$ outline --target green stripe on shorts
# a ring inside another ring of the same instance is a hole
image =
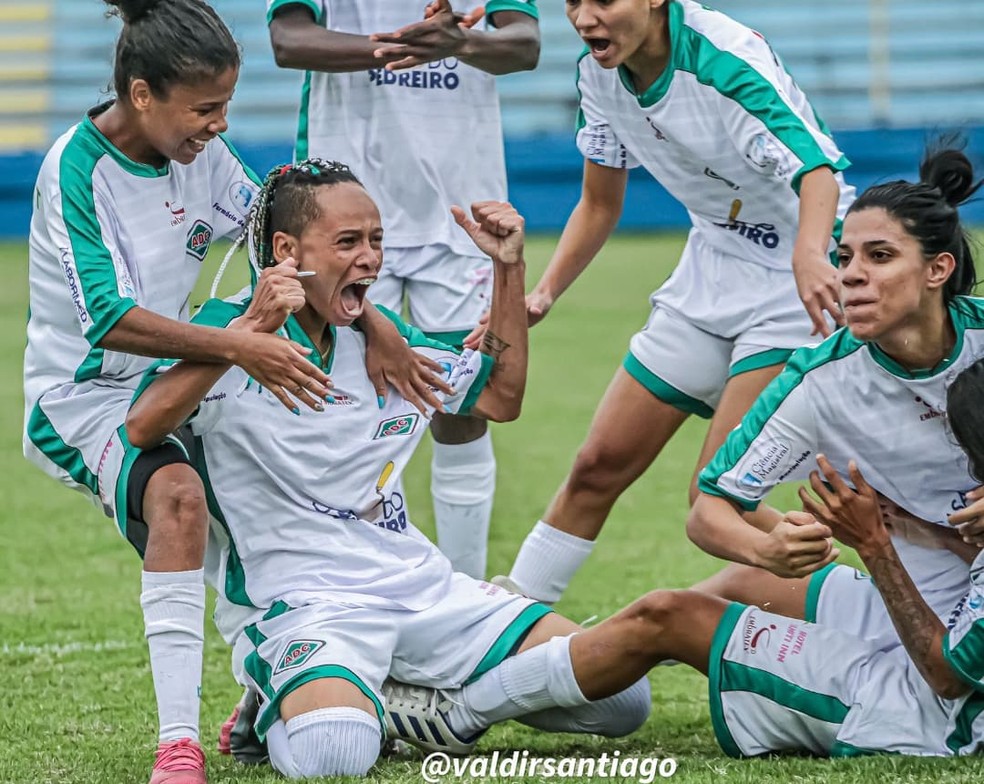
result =
[[[526,607],[507,627],[480,661],[473,672],[465,681],[465,685],[473,682],[490,670],[502,663],[505,659],[512,655],[519,644],[535,623],[553,611],[546,605],[537,603]]]
[[[729,756],[739,758],[743,756],[728,727],[724,715],[721,696],[722,668],[724,654],[730,639],[741,616],[748,607],[736,602],[730,604],[723,615],[713,636],[709,654],[709,670],[708,674],[709,706],[714,734],[722,750]]]
[[[730,366],[728,375],[729,379],[743,373],[777,365],[784,365],[792,354],[794,349],[769,349],[746,357],[736,362]]]
[[[821,590],[825,581],[830,574],[839,565],[835,563],[831,563],[813,574],[808,585],[805,602],[804,616],[804,620],[816,624],[818,606]]]
[[[627,373],[660,400],[686,413],[709,419],[713,416],[714,410],[709,406],[701,401],[686,394],[666,382],[643,365],[630,351],[626,356],[623,362],[623,367]]]

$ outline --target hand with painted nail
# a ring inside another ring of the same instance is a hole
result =
[[[949,516],[948,521],[956,530],[965,543],[974,545],[980,548],[984,547],[984,485],[972,490],[966,494],[967,506]]]

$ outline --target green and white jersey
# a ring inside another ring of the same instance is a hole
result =
[[[750,511],[779,483],[805,480],[816,467],[816,455],[824,454],[841,476],[848,477],[848,461],[854,458],[870,486],[918,518],[948,527],[947,515],[966,506],[966,493],[978,485],[971,475],[967,458],[946,428],[946,389],[961,371],[984,356],[984,299],[957,296],[948,309],[957,337],[952,353],[937,367],[925,372],[907,372],[872,343],[858,341],[843,327],[816,347],[795,351],[782,373],[770,383],[699,476],[700,491],[730,499]],[[955,560],[947,550],[928,550],[902,541],[897,549],[921,591],[933,593],[932,604],[937,613],[945,613],[965,590],[966,573],[951,575]]]
[[[36,184],[29,242],[30,307],[24,368],[26,454],[54,476],[95,489],[91,480],[79,480],[97,472],[98,456],[108,437],[105,420],[125,413],[129,398],[151,359],[102,349],[99,343],[125,313],[137,305],[169,318],[188,320],[190,296],[210,244],[215,238],[238,234],[257,189],[255,177],[224,138],[214,139],[190,165],[170,163],[160,169],[128,159],[93,125],[92,117],[109,107],[98,107],[58,139],[44,159]],[[109,432],[123,421],[119,417]]]
[[[227,603],[219,605],[229,618],[217,618],[221,629],[235,628],[243,608],[270,608],[279,600],[294,608],[320,601],[356,603],[364,607],[424,609],[442,597],[451,574],[450,562],[410,523],[399,477],[427,428],[427,419],[391,388],[382,410],[365,368],[365,338],[358,329],[334,327],[331,353],[319,361],[333,379],[333,401],[321,413],[302,407],[297,417],[239,368],[232,368],[213,387],[189,422],[198,445],[199,472],[204,478],[220,555],[207,561],[211,580]],[[451,413],[468,413],[483,390],[493,364],[491,357],[472,351],[461,352],[429,339],[384,309],[412,348],[442,364],[455,394],[443,400]],[[211,299],[192,321],[221,327],[245,311],[246,305]],[[281,333],[307,347],[315,347],[292,316]],[[159,363],[147,373],[146,384],[174,363]]]
[[[846,185],[840,172],[848,165],[826,128],[768,43],[756,32],[692,0],[673,0],[669,3],[670,61],[661,76],[643,93],[638,95],[626,68],[604,69],[586,51],[579,61],[577,79],[580,101],[576,142],[585,159],[613,168],[645,167],[688,210],[693,224],[709,244],[727,253],[774,268],[789,269],[798,225],[799,185],[803,174],[825,165],[834,170],[841,189],[837,216],[842,217],[854,198],[854,189]]]
[[[971,565],[969,591],[955,607],[947,623],[947,633],[943,641],[943,654],[956,672],[973,690],[969,695],[952,703],[943,702],[951,706],[945,743],[950,752],[957,754],[968,754],[977,752],[984,744],[984,552]]]
[[[433,244],[445,244],[460,255],[475,255],[475,248],[449,215],[451,204],[466,206],[477,200],[506,199],[506,180],[499,105],[494,76],[451,58],[410,69],[392,72],[381,68],[349,73],[307,72],[303,86],[295,158],[300,159],[311,155],[342,161],[350,166],[379,206],[388,247],[421,247]],[[428,0],[268,0],[268,22],[284,6],[299,5],[309,9],[315,20],[329,30],[360,35],[392,31],[421,20]],[[483,24],[498,11],[520,11],[537,19],[536,0],[488,0]],[[468,11],[481,3],[471,0],[455,5],[455,11]]]

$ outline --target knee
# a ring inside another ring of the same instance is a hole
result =
[[[631,686],[619,693],[596,703],[600,707],[604,705],[607,714],[594,732],[607,737],[622,737],[630,734],[642,727],[650,714],[652,702],[650,685],[647,677],[643,677]]]
[[[568,486],[571,490],[607,494],[613,492],[617,494],[625,461],[620,455],[601,444],[589,440],[578,451],[568,479]]]
[[[207,529],[208,511],[203,484],[197,473],[189,466],[185,464],[168,465],[153,474],[148,484],[144,500],[144,518],[150,526],[165,527],[181,534],[202,533]]]
[[[661,646],[665,641],[665,633],[677,625],[677,620],[688,610],[685,592],[666,590],[655,590],[638,599],[623,611],[631,625],[636,629],[632,638],[647,649]]]

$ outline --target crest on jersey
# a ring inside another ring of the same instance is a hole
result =
[[[289,643],[274,672],[276,674],[302,666],[314,653],[324,646],[323,641],[311,640],[294,640]]]
[[[212,227],[207,223],[201,220],[197,220],[193,225],[189,232],[186,246],[187,252],[195,257],[200,261],[203,261],[208,251],[213,233]]]
[[[377,440],[385,437],[411,435],[414,432],[419,421],[419,414],[415,413],[411,413],[405,415],[384,420],[379,423],[375,434],[372,440]]]

